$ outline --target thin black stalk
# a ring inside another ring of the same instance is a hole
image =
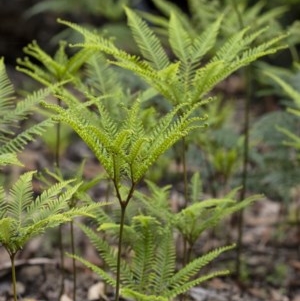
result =
[[[64,292],[64,282],[65,278],[64,263],[64,258],[63,237],[63,225],[59,225],[59,241],[60,259],[60,263],[61,281],[60,292],[60,296],[62,296]],[[55,148],[54,163],[57,169],[61,168],[60,167],[60,153],[61,133],[61,124],[59,121],[56,125],[56,143]],[[61,105],[61,100],[57,98],[57,103],[60,107]]]
[[[188,185],[187,168],[186,155],[187,147],[185,138],[183,136],[182,141],[182,158],[183,172],[184,190],[184,202],[185,200],[184,208],[186,208],[188,204]]]
[[[127,196],[126,200],[123,200],[120,193],[117,181],[114,178],[114,185],[117,196],[120,206],[121,210],[120,225],[118,243],[117,265],[116,280],[115,301],[119,301],[119,296],[121,277],[121,258],[122,254],[123,236],[123,232],[125,220],[125,215],[127,206],[134,193],[135,187],[136,184],[132,182],[131,188]]]
[[[250,103],[252,92],[252,75],[251,70],[252,72],[250,65],[244,69],[244,74],[247,86],[245,105],[244,118],[244,137],[245,135],[244,144],[243,158],[242,181],[242,187],[240,195],[240,202],[245,198],[247,186],[248,171],[247,168],[249,160],[249,139],[250,117]],[[242,209],[238,214],[238,233],[236,253],[236,274],[237,278],[240,278],[241,263],[242,243],[243,232],[244,218],[244,210]],[[236,0],[232,0],[232,4],[238,18],[238,21],[241,29],[244,28],[244,24],[243,19],[241,13],[238,8],[238,4]]]
[[[120,282],[121,264],[122,247],[123,239],[123,232],[125,219],[126,205],[121,205],[121,214],[120,221],[119,238],[118,245],[117,264],[116,285],[115,297],[115,301],[119,301]]]
[[[240,194],[240,201],[245,200],[247,185],[248,172],[247,168],[249,160],[249,142],[250,112],[251,87],[252,78],[251,77],[251,70],[248,66],[246,70],[245,69],[247,86],[248,87],[247,92],[245,103],[244,121],[245,121],[244,129],[244,133],[245,137],[244,142],[243,162],[242,177],[242,188]],[[236,274],[237,278],[240,278],[241,266],[242,241],[243,235],[244,215],[244,211],[243,209],[238,212],[238,233],[236,253]]]
[[[16,278],[15,261],[15,257],[16,253],[9,253],[11,264],[12,281],[13,291],[13,295],[14,301],[17,301],[17,295],[16,282]]]
[[[76,262],[75,258],[72,258],[73,274],[73,301],[76,301],[76,295],[77,279]],[[74,256],[75,253],[75,247],[74,230],[74,224],[72,220],[70,223],[71,242],[71,251]]]
[[[189,199],[188,192],[188,185],[187,166],[187,160],[186,156],[187,146],[186,141],[184,136],[182,139],[182,153],[181,157],[183,168],[183,173],[184,193],[184,207],[185,209],[188,205],[188,197]],[[183,236],[183,263],[182,261],[183,267],[188,263],[188,247],[189,247],[187,239]],[[186,299],[186,295],[184,293],[180,298],[181,301],[183,301]]]

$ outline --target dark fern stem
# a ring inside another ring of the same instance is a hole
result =
[[[62,230],[63,225],[59,225],[59,239],[60,259],[60,265],[61,279],[60,292],[60,296],[62,296],[64,292],[64,283],[65,279],[64,264],[64,256],[63,237],[63,228]],[[60,167],[60,152],[61,128],[61,124],[59,121],[56,126],[56,141],[54,159],[54,163],[56,168],[59,169]],[[57,98],[57,103],[60,107],[61,105],[61,100]]]
[[[126,200],[123,200],[119,190],[118,184],[119,184],[115,178],[114,181],[114,185],[117,196],[120,206],[121,210],[120,225],[118,243],[117,265],[116,281],[115,300],[115,301],[119,301],[120,296],[121,266],[121,261],[122,251],[124,226],[125,220],[125,215],[127,206],[133,195],[135,188],[135,184],[133,181],[130,190],[128,193]]]
[[[244,120],[244,136],[245,136],[243,148],[243,156],[242,179],[242,188],[240,194],[240,202],[244,199],[246,195],[247,186],[248,170],[247,168],[249,160],[249,138],[250,116],[250,104],[252,92],[252,73],[251,66],[247,65],[244,70],[244,75],[246,82],[247,87],[245,103]],[[241,268],[242,239],[243,237],[244,211],[242,208],[237,214],[237,223],[238,234],[236,252],[235,266],[236,270],[236,276],[238,280],[240,278]],[[235,12],[237,16],[240,28],[244,28],[244,24],[242,16],[238,8],[238,4],[236,0],[232,0],[232,4]]]

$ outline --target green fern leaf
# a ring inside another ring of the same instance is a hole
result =
[[[12,164],[20,166],[24,166],[18,159],[16,154],[10,153],[3,153],[5,154],[0,154],[0,167],[5,165]]]
[[[176,255],[173,237],[172,236],[172,231],[166,230],[163,236],[164,238],[160,244],[155,256],[153,264],[153,275],[150,279],[149,287],[154,289],[153,290],[154,295],[164,295],[168,291],[168,287],[169,279],[174,275],[175,269],[176,259]]]
[[[217,38],[223,18],[223,14],[220,17],[216,19],[216,21],[209,25],[204,31],[204,32],[195,38],[192,44],[192,49],[190,57],[191,57],[190,60],[192,64],[199,65],[200,62],[204,55],[206,55],[214,46],[216,42]]]
[[[135,300],[142,301],[167,301],[170,299],[162,296],[150,295],[146,295],[144,294],[128,288],[122,288],[120,292],[120,293],[123,297],[128,298]]]
[[[192,40],[187,31],[180,24],[176,14],[175,13],[171,13],[171,15],[169,23],[169,42],[171,46],[172,50],[177,57],[178,58],[186,65],[189,61],[191,52]]]
[[[79,256],[70,254],[67,254],[72,258],[74,258],[85,265],[85,266],[89,268],[94,272],[100,276],[104,281],[114,287],[116,286],[116,281],[106,272],[97,266]]]
[[[170,293],[166,292],[166,294],[168,297],[169,298],[173,298],[181,294],[186,292],[192,288],[200,284],[201,283],[216,277],[220,276],[224,276],[229,274],[231,272],[227,270],[221,270],[219,271],[213,272],[205,275],[196,279],[185,283],[180,286],[175,286],[177,287],[170,291]]]
[[[161,43],[154,33],[144,21],[136,14],[132,10],[125,8],[126,13],[128,18],[128,24],[132,31],[133,36],[142,54],[145,58],[147,60],[152,64],[155,69],[160,70],[164,68],[169,64],[169,60]]]
[[[13,102],[14,96],[13,98],[14,91],[13,86],[10,81],[7,75],[5,68],[4,59],[0,57],[0,112],[8,112],[13,106]]]
[[[29,142],[33,141],[36,136],[40,136],[50,127],[54,125],[54,123],[52,119],[47,119],[45,120],[32,126],[26,130],[22,132],[17,136],[16,137],[11,139],[6,143],[4,145],[0,146],[0,154],[14,153],[23,150],[25,146]]]
[[[236,246],[234,245],[228,245],[230,246],[225,246],[214,250],[196,259],[189,263],[183,268],[176,273],[169,281],[169,286],[177,288],[187,283],[191,277],[193,277],[198,271],[209,263],[214,259],[224,252],[228,251],[234,248]]]
[[[36,172],[28,172],[20,176],[20,177],[10,190],[9,195],[10,200],[7,207],[7,214],[14,219],[17,223],[21,224],[23,219],[24,210],[33,202],[32,193],[32,183],[31,185],[33,174]]]
[[[104,259],[106,264],[108,265],[111,271],[116,272],[117,268],[117,255],[116,250],[111,247],[106,240],[103,239],[96,233],[90,228],[86,226],[80,224],[79,226],[81,230],[85,233],[90,240],[93,245]],[[133,283],[134,283],[134,276],[131,270],[125,260],[121,260],[121,280],[124,285],[129,285]]]

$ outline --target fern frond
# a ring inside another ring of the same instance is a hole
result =
[[[120,293],[123,297],[135,300],[142,301],[167,301],[170,299],[162,296],[150,295],[146,295],[142,293],[136,291],[125,287],[120,290]]]
[[[82,120],[80,113],[72,110],[71,109],[67,110],[55,105],[51,105],[44,103],[43,105],[47,108],[53,110],[58,114],[54,118],[71,126],[91,149],[94,153],[97,158],[103,165],[106,171],[112,179],[114,176],[114,172],[112,159],[111,154],[109,155],[107,151],[111,145],[111,140],[109,136],[98,128],[94,126],[89,124],[88,120]]]
[[[39,220],[47,217],[52,214],[54,215],[64,209],[68,208],[67,202],[63,201],[58,196],[69,184],[73,182],[73,179],[68,181],[60,182],[55,184],[48,189],[44,191],[41,195],[36,198],[35,201],[27,205],[26,210],[27,215],[26,220],[27,223],[35,223]],[[72,188],[71,194],[69,198],[74,194],[74,190]],[[80,186],[78,185],[75,187],[77,188]]]
[[[265,71],[264,74],[271,78],[278,84],[279,84],[286,94],[293,99],[293,100],[299,109],[300,107],[300,93],[289,84],[287,83],[279,77],[269,72]]]
[[[94,89],[99,92],[103,95],[107,95],[111,94],[116,95],[116,98],[122,98],[123,90],[119,82],[120,78],[116,72],[110,67],[104,54],[100,53],[97,53],[90,57],[90,58],[87,62],[86,68],[86,72],[89,80],[88,84]]]
[[[35,106],[39,104],[42,101],[48,96],[50,92],[49,89],[41,89],[30,94],[23,100],[19,101],[15,107],[11,110],[7,111],[7,112],[1,116],[1,122],[2,124],[6,123],[11,125],[12,123],[16,123],[16,121],[23,119],[34,110]]]
[[[23,174],[12,187],[9,192],[9,201],[7,207],[7,214],[11,217],[16,220],[17,223],[21,224],[23,219],[24,210],[33,202],[32,189],[32,178],[35,172],[28,172]]]
[[[62,64],[60,62],[56,62],[53,58],[40,48],[36,41],[34,41],[24,48],[24,52],[42,63],[46,69],[50,71],[50,74],[54,75],[58,79],[63,72],[64,72],[64,68]],[[61,43],[60,47],[62,51],[66,45],[62,44]]]
[[[0,188],[0,221],[7,213],[7,203],[5,197],[6,199],[6,194],[4,189],[1,185]]]
[[[22,132],[14,138],[10,139],[8,142],[1,146],[0,147],[0,154],[2,154],[13,153],[18,152],[24,149],[25,145],[34,140],[36,136],[40,136],[50,127],[54,125],[54,121],[51,119],[47,119],[43,121],[32,126],[26,130]]]
[[[187,15],[183,14],[181,9],[175,4],[169,1],[163,0],[152,0],[155,5],[163,14],[169,18],[170,18],[171,13],[175,13],[176,15],[180,20],[181,24],[183,24],[185,29],[187,29],[190,33],[192,30],[192,29],[190,25],[189,19]]]
[[[131,29],[134,38],[141,52],[145,59],[149,61],[156,70],[160,70],[164,68],[169,64],[169,60],[167,54],[162,46],[160,41],[144,20],[143,20],[136,14],[131,10],[125,7],[125,11],[128,18],[128,24]]]
[[[9,111],[13,106],[13,98],[14,90],[13,86],[8,77],[5,68],[4,59],[0,57],[0,112],[9,112]],[[5,114],[2,115],[5,116]]]
[[[212,61],[217,61],[221,60],[228,61],[232,61],[237,55],[239,53],[243,50],[244,50],[247,44],[248,43],[244,43],[244,37],[246,33],[250,30],[250,27],[243,28],[245,29],[239,31],[230,37],[224,44],[220,49],[218,49],[216,53],[212,59]]]
[[[194,173],[191,179],[190,188],[189,186],[190,196],[191,202],[194,203],[198,202],[201,196],[202,190],[202,184],[200,174],[201,173],[198,172]]]
[[[180,106],[176,108],[164,118],[167,118],[161,122],[157,127],[153,129],[152,133],[150,135],[151,142],[152,142],[147,150],[147,155],[139,165],[140,166],[135,165],[133,166],[134,172],[134,180],[138,181],[145,173],[161,154],[162,154],[181,138],[186,135],[191,131],[196,128],[200,128],[205,126],[202,122],[207,118],[203,117],[190,118],[190,116],[195,109],[199,104],[199,102],[196,106],[192,106],[189,110],[181,116],[174,120],[170,119],[174,113],[178,110]]]
[[[155,258],[153,264],[153,271],[152,276],[150,279],[149,288],[153,288],[153,293],[156,295],[164,295],[165,292],[168,291],[168,287],[169,279],[173,276],[175,271],[176,257],[176,253],[175,249],[174,242],[171,231],[166,230],[163,236],[165,238],[161,242],[159,247],[156,253]]]
[[[194,276],[198,271],[209,263],[221,254],[234,248],[236,246],[234,245],[231,245],[227,246],[221,247],[210,252],[196,259],[189,263],[175,274],[169,281],[169,286],[175,288],[179,288],[188,282],[190,278]]]
[[[0,154],[0,167],[5,165],[12,164],[20,166],[24,166],[23,163],[21,163],[17,157],[17,155],[13,153],[3,153],[5,154]]]
[[[155,239],[154,234],[157,229],[157,225],[154,224],[158,222],[153,217],[140,215],[134,217],[132,226],[135,230],[138,235],[136,240],[134,244],[134,250],[135,254],[132,261],[131,267],[136,283],[133,287],[134,287],[136,291],[149,291],[149,276],[151,275],[152,267],[154,261],[155,255]],[[156,235],[160,235],[157,232]]]
[[[169,42],[173,52],[184,64],[188,64],[189,60],[191,54],[192,40],[188,32],[181,25],[175,13],[171,13],[171,15],[169,23]]]
[[[190,58],[191,63],[197,66],[200,62],[204,55],[206,55],[214,46],[216,42],[222,21],[224,17],[222,14],[220,17],[216,19],[216,21],[211,24],[198,36],[193,40],[191,53]]]
[[[197,278],[194,280],[187,282],[180,286],[178,286],[169,292],[167,290],[166,294],[168,297],[169,298],[173,298],[180,294],[187,292],[187,291],[203,282],[204,282],[210,279],[220,276],[224,276],[229,274],[231,272],[228,270],[222,270],[214,272],[213,272]]]
[[[79,256],[71,254],[67,254],[72,258],[74,258],[85,265],[85,266],[89,268],[98,275],[107,283],[114,287],[116,286],[116,282],[114,278],[113,278],[106,272],[102,269],[88,261]]]
[[[16,242],[14,238],[18,235],[18,232],[15,230],[19,228],[19,226],[15,219],[14,219],[10,217],[4,217],[0,219],[0,230],[1,228],[0,235],[0,241],[1,245],[3,245],[8,252],[18,250],[19,246],[17,242]]]
[[[81,230],[85,233],[90,240],[92,244],[103,258],[105,262],[109,267],[111,271],[116,272],[117,268],[117,255],[116,250],[111,247],[106,240],[102,239],[99,235],[90,228],[81,224],[79,226]],[[125,260],[121,260],[121,279],[123,284],[124,282],[124,285],[129,285],[133,283],[134,283],[134,276],[130,268],[126,262]]]

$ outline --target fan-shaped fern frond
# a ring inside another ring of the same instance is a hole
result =
[[[194,37],[192,37],[179,17],[177,13],[172,13],[169,22],[169,39],[171,47],[178,60],[175,64],[170,62],[166,58],[165,52],[162,52],[158,38],[143,20],[127,7],[126,11],[128,18],[129,26],[131,27],[134,38],[138,41],[139,47],[142,51],[143,58],[130,55],[114,46],[112,42],[104,39],[78,26],[68,22],[61,22],[82,33],[86,39],[86,43],[76,45],[91,49],[97,49],[115,57],[116,61],[112,63],[121,67],[132,71],[142,78],[173,104],[178,104],[182,102],[187,102],[196,103],[202,100],[215,85],[240,68],[256,60],[261,57],[275,52],[286,46],[277,46],[285,37],[285,35],[281,35],[261,43],[257,42],[258,38],[265,32],[265,28],[256,30],[252,33],[247,35],[250,29],[246,28],[232,35],[216,52],[210,61],[205,65],[201,65],[201,61],[213,47],[220,28],[222,17],[220,17],[203,32]],[[163,75],[162,70],[168,71]],[[258,44],[252,47],[251,43]]]
[[[0,59],[0,165],[11,164],[16,164],[21,165],[17,158],[16,153],[20,152],[29,142],[33,141],[35,137],[43,134],[47,128],[54,124],[53,120],[49,119],[40,123],[38,123],[20,132],[18,128],[20,121],[25,119],[36,109],[37,105],[49,95],[49,90],[44,89],[34,92],[26,97],[25,99],[18,101],[16,105],[13,97],[12,96],[14,92],[13,88],[8,78],[6,73],[3,59]]]
[[[232,198],[234,197],[229,194],[221,199],[211,199],[194,203],[185,209],[178,213],[177,212],[175,225],[192,246],[204,230],[211,228],[215,226],[223,219],[231,214],[240,210],[248,206],[253,202],[261,198],[261,195],[255,195],[245,199],[245,200],[238,202]]]
[[[83,64],[92,56],[95,51],[91,49],[83,49],[79,51],[69,58],[68,57],[65,50],[66,46],[66,42],[61,42],[57,51],[54,55],[54,57],[52,57],[48,54],[38,45],[36,41],[34,41],[30,44],[24,48],[24,52],[30,57],[26,57],[23,59],[18,59],[17,62],[18,63],[17,70],[22,72],[46,86],[49,86],[58,81],[62,81],[75,80],[76,73]],[[31,61],[30,58],[33,58],[41,63],[43,67],[36,64]]]
[[[185,292],[194,286],[206,280],[216,276],[229,274],[227,270],[213,272],[203,276],[195,277],[201,269],[215,258],[224,252],[231,250],[235,246],[228,246],[217,249],[201,257],[196,259],[182,269],[176,272],[175,267],[176,263],[175,248],[172,227],[161,224],[157,219],[151,216],[138,215],[134,217],[129,226],[133,232],[131,234],[134,238],[130,245],[132,249],[132,256],[127,260],[122,258],[121,265],[121,293],[124,296],[130,296],[136,300],[163,300],[169,300],[178,295]],[[116,272],[116,254],[113,248],[98,234],[84,225],[79,226],[89,238],[111,270]],[[82,258],[75,256],[75,258],[79,260],[114,286],[116,285],[113,278],[107,274],[104,270],[95,266]]]
[[[60,183],[51,187],[40,196],[35,199],[33,198],[32,183],[32,178],[35,171],[25,173],[15,182],[7,195],[4,192],[4,188],[0,188],[0,212],[1,220],[0,224],[6,229],[5,235],[0,234],[0,242],[12,257],[23,247],[25,243],[33,237],[42,233],[48,228],[55,227],[80,215],[92,216],[91,212],[98,206],[97,204],[71,209],[69,210],[68,201],[74,194],[80,184],[73,186],[69,186],[70,182]]]
[[[149,168],[153,165],[157,158],[167,150],[177,141],[188,133],[196,128],[203,127],[204,117],[192,117],[199,104],[190,107],[185,114],[178,118],[175,116],[179,111],[189,104],[183,104],[179,106],[162,118],[156,126],[149,128],[141,122],[142,113],[141,112],[140,102],[136,101],[129,109],[125,109],[125,113],[122,121],[119,116],[110,116],[105,107],[101,102],[95,103],[99,111],[98,113],[93,113],[86,107],[77,100],[69,108],[65,109],[56,105],[43,104],[48,108],[55,112],[54,120],[64,122],[72,127],[92,150],[105,169],[111,179],[115,179],[118,183],[124,179],[129,177],[134,184],[140,181]],[[97,121],[99,115],[104,118]],[[64,94],[59,96],[64,100]]]

